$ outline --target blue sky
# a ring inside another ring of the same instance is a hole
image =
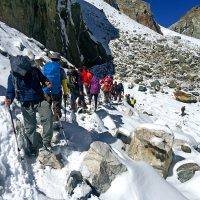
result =
[[[151,4],[151,9],[153,13],[155,20],[161,25],[165,27],[168,27],[180,19],[181,15],[182,16],[193,7],[197,5],[200,5],[200,0],[143,0]]]

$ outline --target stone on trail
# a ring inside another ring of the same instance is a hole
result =
[[[55,169],[60,169],[64,167],[64,165],[61,160],[61,154],[56,154],[46,150],[42,151],[40,151],[38,156],[37,161],[38,161],[42,164],[40,165],[47,166],[48,166]]]

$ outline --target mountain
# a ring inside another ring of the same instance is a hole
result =
[[[92,0],[83,1],[79,0],[85,22],[95,37],[113,57],[113,63],[115,67],[115,73],[116,79],[148,85],[151,80],[159,79],[164,84],[168,84],[172,81],[176,81],[176,87],[185,87],[185,85],[192,89],[198,89],[198,83],[200,79],[198,72],[199,71],[198,67],[200,59],[200,41],[174,32],[164,28],[160,28],[164,35],[159,34],[152,30],[136,22],[109,5],[105,2],[100,0],[96,1]]]
[[[48,0],[32,0],[23,2],[20,0],[6,1],[8,0],[2,0],[0,3],[0,21],[4,22],[10,26],[20,31],[28,36],[33,38],[39,41],[48,48],[52,50],[61,52],[73,63],[79,66],[84,64],[90,66],[97,64],[103,63],[109,59],[106,53],[101,44],[97,42],[83,22],[79,4],[73,3],[69,0],[50,1]]]
[[[180,20],[171,26],[170,29],[182,34],[197,38],[199,38],[200,40],[200,6],[195,6],[197,7],[194,7],[188,12],[183,16],[180,19]]]
[[[160,27],[156,22],[151,11],[150,4],[146,3],[145,1],[139,0],[103,0],[108,3],[112,6],[117,9],[121,12],[125,14],[131,18],[144,25],[161,34],[162,34]]]

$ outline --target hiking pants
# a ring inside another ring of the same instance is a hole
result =
[[[109,103],[110,101],[110,91],[104,91],[104,99],[105,103]]]
[[[62,114],[61,110],[62,106],[62,91],[61,91],[57,94],[53,94],[51,95],[53,110],[53,121],[58,121],[59,119],[60,117],[61,119]]]
[[[23,117],[24,119],[25,133],[27,136],[32,145],[32,147],[37,148],[39,143],[38,138],[36,133],[37,121],[36,116],[36,112],[38,112],[40,116],[42,126],[43,126],[42,140],[43,144],[50,144],[51,142],[52,137],[53,133],[53,130],[52,125],[53,127],[52,115],[51,104],[49,103],[45,100],[42,101],[38,103],[26,102],[23,103],[21,108]]]
[[[71,110],[75,112],[76,112],[77,108],[76,101],[78,97],[79,99],[78,100],[78,104],[83,107],[86,107],[86,104],[84,99],[84,95],[80,95],[78,91],[78,93],[76,92],[72,92],[71,95]]]
[[[95,105],[95,111],[97,108],[97,104],[98,94],[91,94],[90,92],[89,103],[90,105],[91,103],[92,98],[94,95]]]

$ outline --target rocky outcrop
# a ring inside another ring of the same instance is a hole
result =
[[[99,194],[102,193],[106,192],[110,186],[112,181],[115,179],[117,175],[127,170],[125,166],[117,160],[117,159],[112,153],[109,146],[105,143],[99,142],[95,142],[91,144],[90,148],[85,157],[83,163],[87,168],[89,175],[84,179],[87,179],[90,184],[91,185],[92,185]]]
[[[10,1],[4,0],[0,0],[0,20],[12,27],[15,28],[28,36],[33,38],[39,41],[43,44],[48,48],[55,51],[59,51],[63,53],[72,63],[79,66],[83,64],[92,65],[102,63],[108,58],[105,51],[101,44],[91,39],[91,33],[85,25],[83,21],[81,12],[80,7],[78,3],[71,4],[71,1],[67,0],[61,0],[57,1],[53,0],[31,0],[27,1],[15,0]]]
[[[192,8],[187,14],[180,18],[180,20],[171,26],[170,29],[182,34],[198,38],[199,40],[200,38],[200,6],[195,6],[197,7]]]
[[[186,103],[196,103],[197,102],[197,98],[193,95],[192,94],[181,91],[176,91],[175,90],[174,95],[176,99],[176,100]]]
[[[186,42],[179,37],[175,36],[168,38],[161,37],[160,39],[152,40],[148,40],[148,32],[143,36],[136,33],[133,37],[121,31],[120,34],[120,38],[115,40],[110,43],[112,50],[113,58],[113,63],[116,67],[115,68],[116,73],[115,78],[121,80],[132,82],[143,85],[149,84],[149,81],[155,80],[159,80],[162,86],[165,85],[171,87],[180,87],[186,91],[189,90],[192,92],[197,91],[199,87],[198,86],[200,79],[198,65],[199,67],[200,58],[199,47],[189,45],[186,47],[184,43]],[[173,80],[175,84],[171,83]]]
[[[155,21],[150,8],[150,4],[147,3],[141,0],[103,0],[108,3],[125,14],[131,18],[144,25],[161,34],[163,34],[162,33],[159,26]]]
[[[131,142],[129,149],[129,153],[128,153],[131,158],[135,160],[142,160],[146,161],[156,169],[157,169],[160,174],[164,177],[166,177],[167,176],[169,167],[172,161],[172,147],[174,138],[170,130],[166,127],[164,127],[156,125],[145,125],[138,128],[134,131],[135,134]]]

